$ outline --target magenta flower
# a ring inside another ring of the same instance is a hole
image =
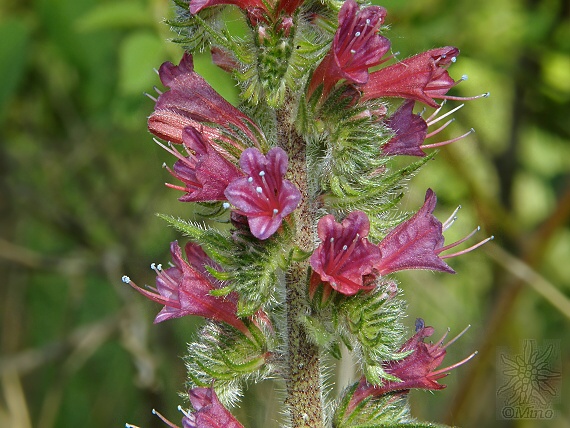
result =
[[[468,132],[458,137],[452,139],[431,144],[424,144],[425,140],[436,135],[448,126],[454,120],[449,120],[437,129],[427,134],[428,127],[449,116],[463,106],[463,104],[450,111],[438,117],[441,107],[438,108],[429,118],[425,120],[418,114],[413,114],[414,100],[406,100],[386,122],[386,125],[395,133],[394,137],[381,147],[382,154],[388,156],[400,155],[417,156],[422,157],[426,155],[424,150],[440,147],[458,141],[475,131],[472,129]]]
[[[444,251],[452,248],[464,242],[480,229],[477,229],[464,238],[454,243],[444,246],[444,238],[442,232],[455,220],[451,218],[443,224],[433,215],[437,200],[435,193],[431,189],[427,189],[424,205],[415,215],[392,230],[378,245],[381,253],[380,261],[375,266],[376,271],[382,276],[396,271],[412,269],[422,269],[433,270],[451,273],[456,273],[453,269],[445,263],[444,259],[454,257],[465,253],[477,248],[492,239],[493,237],[488,238],[467,249],[451,254],[439,255]]]
[[[189,155],[185,156],[173,147],[167,147],[158,142],[159,145],[179,159],[174,165],[173,169],[167,168],[171,175],[183,182],[185,187],[169,184],[167,186],[187,193],[178,199],[184,202],[207,201],[217,201],[226,200],[224,192],[229,183],[238,178],[243,176],[242,172],[232,163],[220,154],[209,142],[203,138],[202,134],[192,127],[188,127],[183,130],[182,140]]]
[[[424,338],[431,336],[434,331],[433,327],[427,327],[423,326],[400,348],[399,352],[405,352],[412,351],[412,353],[400,360],[386,362],[381,365],[387,374],[397,377],[399,381],[386,380],[382,385],[370,385],[363,376],[347,407],[347,414],[351,413],[358,404],[368,397],[377,397],[393,391],[407,391],[411,389],[439,390],[447,386],[436,381],[448,375],[450,371],[464,364],[475,356],[476,352],[459,362],[448,367],[437,370],[446,355],[446,348],[457,340],[469,327],[464,330],[447,344],[443,345],[447,333],[435,344],[424,344]]]
[[[390,48],[390,43],[388,39],[378,34],[379,27],[383,24],[386,14],[386,10],[379,6],[369,6],[359,10],[358,4],[353,0],[347,0],[340,10],[338,17],[339,26],[337,30],[330,50],[314,72],[308,90],[309,97],[319,85],[323,84],[323,95],[328,94],[333,86],[342,79],[349,83],[365,84],[368,80],[368,69],[383,62],[382,57]]]
[[[288,157],[284,150],[276,147],[270,150],[265,157],[258,149],[250,148],[245,150],[240,159],[240,165],[246,177],[236,179],[229,184],[225,191],[225,195],[228,201],[237,208],[237,213],[247,217],[251,233],[257,238],[263,240],[268,238],[276,232],[285,217],[295,210],[301,199],[301,194],[294,184],[284,178],[288,165]]]
[[[447,91],[458,83],[451,78],[446,69],[449,64],[455,61],[460,51],[454,47],[444,47],[424,52],[417,55],[371,73],[368,82],[361,87],[363,100],[385,97],[396,97],[416,100],[433,107],[439,106],[434,99],[458,99],[458,97],[446,96]]]
[[[237,304],[236,296],[232,295],[225,298],[217,297],[209,293],[214,290],[220,288],[220,284],[204,269],[207,265],[219,268],[203,251],[198,245],[191,243],[186,245],[187,260],[184,260],[178,243],[175,241],[171,243],[171,250],[173,266],[165,270],[159,266],[152,265],[157,274],[156,287],[149,290],[140,288],[127,277],[123,277],[123,281],[129,284],[139,292],[148,298],[165,306],[156,317],[154,322],[158,323],[169,319],[192,315],[199,316],[228,324],[250,337],[251,335],[246,325],[236,316]]]
[[[336,222],[333,215],[327,215],[320,219],[317,226],[318,235],[321,243],[311,256],[310,262],[314,271],[313,276],[318,275],[323,282],[327,283],[335,290],[346,295],[353,295],[362,290],[369,290],[375,287],[365,282],[366,276],[372,273],[374,267],[380,260],[380,250],[366,239],[370,226],[368,218],[365,213],[358,211],[353,211],[340,223]],[[312,279],[313,286],[316,281]]]
[[[190,401],[195,411],[184,415],[182,422],[184,428],[244,428],[220,402],[213,388],[205,388],[194,388],[189,391],[189,395]]]
[[[185,53],[177,67],[169,62],[163,63],[159,69],[159,75],[162,83],[171,89],[160,94],[156,102],[154,111],[148,119],[148,128],[155,135],[160,138],[176,144],[183,144],[183,132],[185,128],[191,127],[199,131],[206,140],[215,146],[215,140],[222,140],[227,144],[234,147],[241,152],[248,146],[258,144],[256,135],[262,135],[260,131],[251,119],[230,104],[222,97],[200,76],[194,71],[192,55]],[[234,129],[238,130],[250,140],[246,146],[239,142],[242,137]]]

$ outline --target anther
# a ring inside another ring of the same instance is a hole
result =
[[[264,175],[265,177],[265,170],[264,172],[263,170],[259,172],[259,176],[263,177]]]
[[[452,57],[451,60],[452,63],[454,63],[458,60],[457,59],[456,57]]]
[[[343,251],[345,251],[349,248],[347,247],[349,246],[345,245],[342,247]]]
[[[224,202],[222,205],[222,206],[224,209],[228,209],[230,206],[231,205],[227,202]]]
[[[357,52],[353,49],[351,49],[350,52],[351,54],[355,54]]]
[[[256,188],[256,192],[260,194],[261,194],[263,189],[259,186],[257,187]]]
[[[359,37],[361,34],[360,30],[359,32],[358,30],[355,34],[355,37]]]
[[[127,284],[131,282],[131,281],[130,277],[129,277],[125,275],[121,277],[122,281],[122,282],[127,283]]]
[[[156,270],[156,265],[155,263],[151,263],[150,267],[152,270]]]
[[[277,208],[274,208],[273,211],[273,215],[277,215],[279,211]]]
[[[250,183],[254,182],[253,181],[253,178],[252,177],[248,177],[247,181]]]
[[[468,75],[464,74],[466,75],[462,75],[460,80],[464,81],[468,80]]]

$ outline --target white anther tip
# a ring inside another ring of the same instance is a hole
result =
[[[153,271],[154,270],[156,269],[156,265],[155,263],[151,263],[150,267]]]
[[[490,96],[490,92],[487,92],[482,95],[485,99],[486,98]]]
[[[259,185],[257,188],[256,186],[256,192],[261,194],[262,193],[262,189]]]
[[[226,209],[230,208],[230,204],[228,202],[224,202],[222,205],[223,208]]]
[[[264,172],[263,170],[259,172],[259,176],[263,177],[265,174],[265,170]]]
[[[456,57],[452,57],[451,60],[452,63],[454,63],[458,60],[457,59]]]
[[[122,282],[126,283],[130,283],[131,281],[129,277],[125,275],[124,276],[123,275],[121,279],[122,281]]]
[[[468,80],[468,75],[465,74],[461,76],[461,80],[464,81]]]
[[[253,182],[253,178],[252,177],[248,177],[248,180],[246,180],[250,183]]]
[[[157,414],[157,411],[154,409],[152,409],[152,414],[155,415]]]

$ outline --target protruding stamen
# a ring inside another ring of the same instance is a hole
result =
[[[153,261],[153,263],[151,263],[150,267],[152,270],[156,270],[156,265]]]
[[[449,218],[442,224],[442,227],[443,231],[447,230],[455,221],[457,219],[457,215],[458,211],[463,207],[460,205],[458,205],[458,206],[453,212]]]
[[[178,405],[178,411],[180,411],[185,417],[190,418],[190,414],[186,411],[183,409],[181,405]]]
[[[436,119],[435,118],[435,117],[439,111],[440,111],[443,106],[445,102],[445,99],[440,106],[426,121],[427,125],[430,126],[445,118],[454,113],[463,107],[466,104],[462,104],[458,106],[446,113]]]
[[[122,282],[129,284],[131,281],[130,277],[127,276],[127,275],[123,275],[125,276],[122,276],[121,281],[122,279]]]
[[[157,88],[157,86],[153,86],[153,88],[155,91],[156,92],[160,95],[164,94],[163,93],[162,91]]]
[[[138,426],[127,423],[125,425],[126,428],[141,428],[139,427]]]
[[[455,142],[462,139],[475,132],[474,128],[471,128],[469,131],[462,135],[448,140],[437,143],[432,144],[424,145],[421,146],[422,149],[428,149],[435,148],[447,145]]]
[[[439,378],[443,377],[448,374],[447,373],[456,368],[464,364],[470,360],[478,354],[478,351],[476,351],[464,359],[452,365],[442,369],[430,373],[429,377],[434,378]]]
[[[486,98],[490,96],[490,92],[485,92],[487,93],[477,95],[475,96],[467,97],[444,95],[438,98],[444,99],[462,101],[468,101],[477,99],[482,98]],[[456,83],[458,83],[462,80],[460,80]]]
[[[157,98],[156,98],[153,96],[145,92],[145,93],[142,94],[146,96],[149,98],[155,102],[155,103],[157,102]]]
[[[488,242],[494,239],[494,236],[490,236],[484,240],[464,250],[451,254],[440,256],[441,259],[443,259],[455,257],[460,255],[465,254],[478,248]]]
[[[152,409],[152,413],[157,416],[167,425],[172,428],[179,428],[171,422],[158,412],[154,409]]]
[[[443,247],[436,251],[439,253],[447,250],[457,246],[466,241],[476,234],[480,230],[480,226],[476,226],[478,227],[475,229],[466,236],[463,238],[453,243]]]
[[[465,334],[465,332],[471,328],[471,325],[469,324],[458,334],[452,339],[443,346],[443,349],[445,349],[456,341],[463,335]]]

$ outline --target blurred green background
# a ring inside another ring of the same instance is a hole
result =
[[[121,275],[128,274],[140,284],[154,283],[149,263],[168,261],[168,243],[178,236],[153,214],[160,212],[189,217],[192,209],[176,201],[177,193],[162,186],[169,177],[160,164],[173,161],[153,143],[145,125],[154,103],[142,94],[160,82],[153,69],[166,60],[178,61],[182,50],[165,39],[173,36],[162,20],[173,12],[168,0],[1,0],[0,5],[0,318],[0,427],[120,427],[129,422],[145,428],[164,426],[150,411],[155,408],[177,423],[185,375],[181,357],[196,325],[195,320],[183,319],[151,325],[158,308],[120,282]],[[450,243],[481,224],[480,238],[495,234],[495,243],[450,262],[457,276],[419,272],[398,275],[409,304],[407,323],[412,331],[415,317],[421,316],[441,334],[450,326],[452,335],[471,323],[471,330],[450,348],[445,364],[450,365],[478,349],[480,355],[442,381],[449,388],[433,394],[416,390],[410,395],[416,417],[468,427],[570,427],[570,380],[570,3],[564,0],[481,0],[476,2],[444,0],[389,0],[380,3],[388,9],[389,39],[401,58],[429,48],[453,44],[463,52],[450,71],[453,77],[470,76],[454,93],[465,96],[491,91],[491,98],[473,101],[457,113],[448,135],[456,136],[474,126],[477,133],[445,149],[410,182],[411,191],[401,208],[412,212],[420,206],[426,187],[434,188],[440,200],[436,213],[443,220],[461,203],[460,218],[446,236]],[[553,420],[497,420],[497,374],[507,368],[501,354],[511,359],[522,354],[525,339],[554,341],[554,351],[547,363],[562,375],[549,384],[558,395],[550,400],[559,412]],[[272,427],[277,408],[268,398],[280,394],[264,384],[253,387],[236,414],[249,427]],[[197,67],[219,92],[236,102],[232,81],[209,65],[208,55],[197,57]],[[344,365],[339,372],[337,389],[345,385],[350,374]]]

